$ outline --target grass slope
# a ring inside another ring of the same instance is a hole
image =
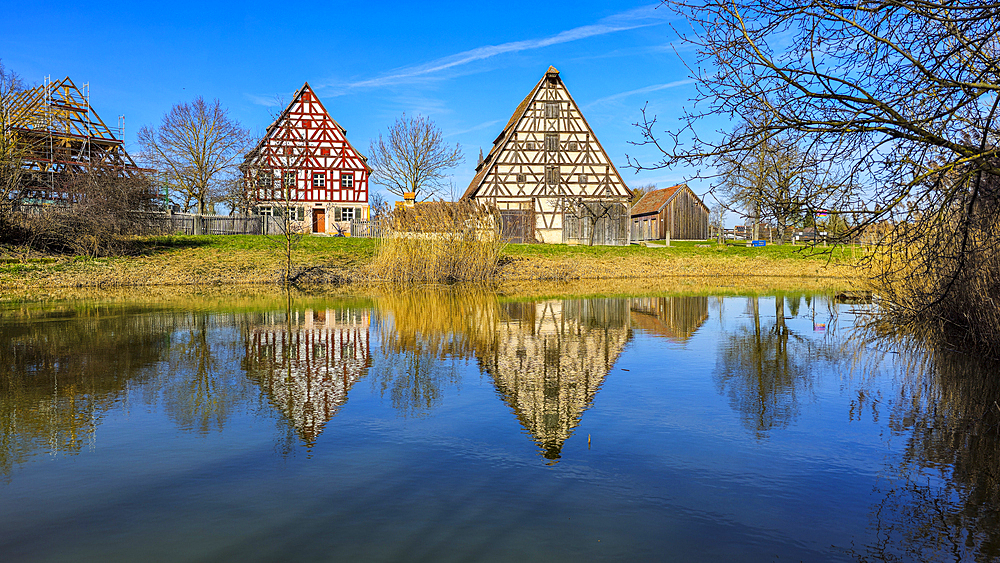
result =
[[[137,256],[96,258],[49,256],[33,256],[15,248],[0,248],[0,288],[7,290],[36,287],[88,287],[249,284],[273,283],[279,280],[282,268],[281,241],[249,235],[245,236],[170,236],[143,238]],[[850,279],[854,274],[855,252],[844,248],[810,250],[786,245],[751,248],[743,246],[719,246],[710,243],[674,242],[669,248],[625,247],[596,247],[557,245],[508,245],[504,248],[502,274],[504,281],[651,278],[667,276],[751,276]],[[355,277],[374,258],[378,243],[374,239],[304,236],[294,251],[295,266],[302,268],[319,268],[348,277]]]

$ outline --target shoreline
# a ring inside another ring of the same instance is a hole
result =
[[[863,278],[845,250],[838,256],[804,254],[801,248],[774,247],[763,253],[723,248],[708,249],[691,244],[656,250],[630,247],[568,247],[564,245],[508,245],[503,253],[495,287],[518,286],[529,289],[542,283],[571,283],[591,287],[643,287],[649,289],[704,285],[703,279],[714,280],[723,286],[756,287],[854,289]],[[154,239],[145,253],[126,257],[96,258],[49,256],[21,259],[8,252],[0,264],[0,302],[23,296],[66,293],[68,289],[141,291],[156,288],[180,288],[245,287],[280,288],[284,264],[272,247],[251,239],[213,237],[197,238]],[[299,273],[297,285],[324,288],[376,286],[382,284],[369,269],[378,247],[372,241],[324,239],[314,238],[297,250],[292,271]]]

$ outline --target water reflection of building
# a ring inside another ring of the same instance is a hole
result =
[[[559,459],[562,446],[579,423],[583,413],[591,404],[598,389],[630,338],[628,301],[624,299],[591,299],[584,300],[502,304],[503,313],[495,337],[489,345],[477,351],[482,368],[493,378],[496,388],[534,440],[542,449],[543,456],[550,460]]]
[[[680,342],[686,342],[708,317],[708,296],[672,296],[670,297],[647,297],[630,299],[631,320],[634,325],[645,332]]]
[[[262,324],[252,329],[248,338],[245,365],[248,376],[257,381],[272,403],[291,423],[303,441],[311,445],[346,401],[348,392],[355,382],[365,376],[371,364],[369,337],[371,319],[369,310],[340,309],[293,311],[288,317],[282,312],[267,315]]]

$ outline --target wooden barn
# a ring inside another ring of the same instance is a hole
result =
[[[503,220],[503,233],[513,242],[528,242],[624,245],[628,243],[628,205],[631,193],[592,130],[554,67],[550,68],[520,103],[494,142],[489,154],[481,161],[463,199],[495,205]]]
[[[704,240],[708,238],[709,216],[709,209],[687,185],[683,184],[671,187],[647,192],[631,209],[631,238],[632,242],[669,239],[676,240]]]
[[[320,233],[337,231],[349,234],[351,220],[369,220],[368,181],[371,171],[366,158],[357,151],[346,138],[346,130],[331,117],[309,84],[305,83],[295,94],[291,102],[268,128],[256,147],[247,155],[241,167],[245,187],[253,212],[266,215],[289,214],[297,229],[304,232]]]

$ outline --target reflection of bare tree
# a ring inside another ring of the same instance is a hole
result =
[[[663,337],[680,342],[687,341],[708,317],[708,296],[671,296],[669,297],[654,297],[634,298],[630,299],[631,319],[633,324],[647,333]]]
[[[953,353],[933,343],[919,345],[911,342],[904,345],[900,356],[907,369],[898,397],[889,403],[890,427],[894,435],[904,436],[906,444],[901,460],[891,468],[881,492],[884,496],[872,509],[872,522],[877,540],[851,552],[861,561],[1000,561],[1000,398],[999,363]],[[860,389],[858,402],[870,401],[871,392]]]
[[[181,428],[206,433],[212,430],[220,430],[237,409],[238,404],[245,401],[247,396],[246,383],[234,370],[241,353],[235,328],[246,317],[219,313],[193,312],[184,316],[182,326],[172,334],[168,369],[161,375],[156,389],[150,391],[159,394],[166,412]]]
[[[552,462],[559,459],[563,444],[579,423],[583,413],[592,403],[597,391],[631,336],[629,325],[629,302],[625,299],[588,299],[572,301],[546,301],[534,303],[514,303],[503,306],[507,315],[499,323],[494,337],[477,351],[481,368],[491,375],[498,391],[542,450],[542,455]]]
[[[372,383],[383,396],[388,392],[394,408],[403,416],[421,416],[439,403],[444,386],[457,384],[460,379],[459,363],[471,358],[482,342],[491,337],[498,319],[498,302],[495,293],[472,288],[458,289],[413,288],[384,293],[378,300],[377,308],[380,343]]]
[[[774,297],[775,316],[772,326],[762,326],[759,297],[747,297],[747,311],[750,321],[729,335],[721,347],[716,379],[720,391],[728,394],[731,404],[739,412],[744,424],[759,437],[766,436],[771,429],[786,426],[797,415],[799,394],[811,387],[811,367],[821,353],[817,345],[789,330],[785,321],[785,295],[779,294]],[[794,301],[798,307],[799,296],[795,296]]]
[[[9,474],[13,466],[39,451],[74,453],[93,440],[99,420],[125,393],[130,381],[147,376],[147,369],[160,359],[167,346],[168,335],[177,319],[168,315],[129,315],[99,307],[40,309],[6,312],[4,321],[0,326],[0,370],[0,474]]]
[[[271,402],[290,422],[301,440],[308,445],[314,444],[328,422],[347,401],[349,391],[353,384],[366,375],[372,363],[369,341],[370,313],[365,309],[293,310],[289,306],[285,311],[261,315],[248,332],[243,366],[249,378],[258,383]]]

